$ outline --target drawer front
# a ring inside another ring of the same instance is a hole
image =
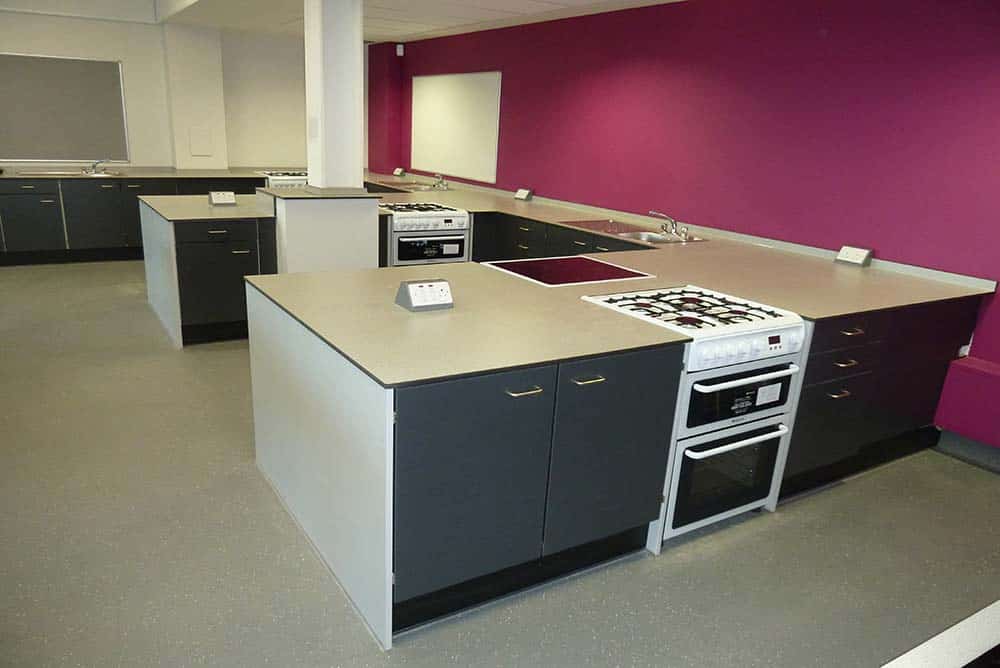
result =
[[[592,235],[594,248],[594,252],[609,252],[620,251],[643,250],[650,250],[649,246],[629,242],[600,235]]]
[[[883,342],[876,342],[869,345],[830,351],[811,355],[808,361],[804,383],[807,386],[866,373],[875,370],[881,363],[886,350]]]
[[[196,242],[256,241],[257,229],[256,221],[212,221],[189,221],[175,223],[175,235],[177,243]]]
[[[854,347],[881,340],[886,336],[889,322],[889,315],[885,312],[867,312],[818,321],[815,325],[810,352],[814,354],[846,348]]]
[[[54,194],[59,192],[59,184],[57,179],[0,179],[0,194]]]

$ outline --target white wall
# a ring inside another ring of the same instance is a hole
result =
[[[131,163],[140,166],[161,166],[173,164],[173,156],[161,26],[138,23],[72,18],[38,14],[0,11],[0,49],[7,52],[122,61]]]
[[[177,169],[224,169],[228,167],[227,135],[220,33],[217,29],[171,24],[162,26],[166,52],[167,78],[173,134],[174,162]]]
[[[18,11],[74,17],[152,23],[156,21],[154,0],[0,0],[0,10]]]
[[[222,33],[222,56],[229,163],[234,166],[277,167],[306,167],[305,81],[304,76],[304,43],[302,38],[239,32]]]

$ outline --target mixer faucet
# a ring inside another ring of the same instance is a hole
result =
[[[647,215],[663,218],[668,222],[661,224],[661,229],[664,233],[679,237],[678,230],[678,222],[670,216],[657,210],[650,210]]]

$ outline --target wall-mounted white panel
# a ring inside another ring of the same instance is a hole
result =
[[[103,19],[104,20],[156,23],[154,0],[0,0],[0,10],[4,10],[73,17]]]
[[[501,85],[501,72],[482,72],[476,73],[423,76],[414,77],[412,89],[412,124],[411,165],[413,169],[444,174],[489,183],[496,183]]]

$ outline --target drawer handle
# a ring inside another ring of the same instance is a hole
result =
[[[35,186],[33,185],[20,185],[21,189],[35,189]]]
[[[513,398],[518,398],[536,395],[540,394],[544,391],[542,387],[535,385],[531,389],[518,392],[515,392],[508,389],[504,391],[507,395]]]
[[[518,227],[518,228],[520,231],[529,232],[532,230],[529,227],[521,226]]]
[[[41,198],[40,203],[55,203],[55,200],[53,199],[42,199]]]
[[[208,234],[228,234],[229,230],[208,230]]]
[[[843,369],[857,367],[860,363],[854,359],[850,359],[842,362],[834,362],[835,366]]]
[[[136,189],[141,188],[142,188],[142,185],[140,184],[128,184],[127,187],[128,188]]]
[[[101,187],[103,189],[110,189],[114,188],[114,185],[112,184],[102,184]]]
[[[831,399],[837,400],[842,399],[848,398],[852,396],[852,393],[848,390],[844,389],[837,393],[828,393],[827,396]]]
[[[234,250],[230,252],[235,255],[241,255],[250,254],[251,250]]]
[[[518,244],[517,247],[518,248],[522,250],[529,250],[529,247],[525,245],[522,244]]]
[[[606,378],[600,375],[597,375],[593,377],[588,379],[579,379],[575,378],[571,381],[578,386],[584,386],[602,383],[606,381]]]
[[[596,250],[604,252],[608,252],[610,249],[605,247],[599,246],[595,246]]]
[[[588,244],[585,242],[583,242],[575,240],[572,242],[576,245],[581,246],[585,246]]]
[[[849,330],[841,330],[841,334],[845,336],[851,337],[865,334],[865,330],[859,327],[855,327]]]

